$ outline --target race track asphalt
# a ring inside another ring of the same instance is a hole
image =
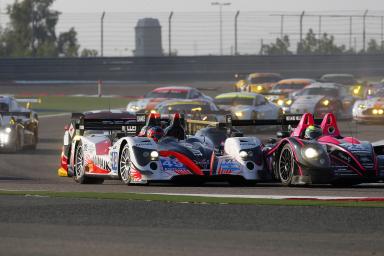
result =
[[[384,225],[382,219],[384,208],[341,208],[302,207],[225,205],[183,204],[155,202],[48,198],[40,197],[4,197],[0,198],[0,241],[1,255],[88,255],[92,256],[103,255],[231,255],[383,255],[384,245],[383,229]]]
[[[302,207],[184,204],[153,202],[26,197],[0,196],[0,255],[189,255],[384,255],[383,209],[368,208]],[[226,184],[209,184],[199,187],[185,187],[170,185],[126,186],[117,181],[107,181],[102,185],[78,185],[70,178],[58,178],[57,172],[62,141],[63,128],[70,116],[60,116],[48,118],[41,118],[40,129],[40,143],[36,151],[25,151],[19,154],[0,154],[0,190],[92,191],[105,192],[185,193],[258,195],[327,196],[347,196],[384,197],[384,184],[365,184],[351,188],[336,188],[324,186],[286,188],[274,183],[259,184],[255,187],[232,187]],[[341,130],[346,134],[356,134],[358,138],[374,141],[383,139],[382,125],[356,125],[350,122],[341,122]],[[41,87],[58,91],[66,89],[68,94],[75,94],[75,87]],[[259,136],[265,139],[274,135],[263,132]],[[119,90],[110,90],[111,94],[123,93]],[[144,89],[140,88],[134,92],[142,95]],[[222,90],[221,84],[217,84],[217,91]]]

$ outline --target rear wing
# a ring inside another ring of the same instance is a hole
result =
[[[20,103],[24,103],[26,104],[26,108],[29,109],[31,108],[31,103],[36,103],[41,104],[42,102],[42,100],[41,99],[29,98],[31,99],[27,98],[25,99],[16,99],[15,98],[16,102]]]
[[[288,131],[289,126],[296,127],[299,123],[303,116],[301,115],[284,115],[277,119],[261,119],[243,120],[239,120],[233,119],[231,115],[226,115],[226,123],[215,122],[196,120],[186,119],[186,126],[188,134],[193,134],[197,131],[203,128],[208,127],[226,128],[230,130],[234,127],[262,126],[281,126],[282,131]],[[314,119],[315,124],[320,124],[323,119]]]
[[[3,116],[19,117],[21,117],[30,118],[31,116],[31,112],[1,112],[0,110],[0,115]]]
[[[133,136],[137,135],[145,124],[145,116],[143,120],[142,115],[137,115],[135,119],[129,118],[125,119],[123,118],[115,119],[117,118],[101,119],[93,119],[85,118],[85,115],[80,113],[72,113],[71,120],[71,125],[75,131],[77,135],[83,135],[85,131],[93,130],[94,131],[114,131],[118,132],[119,131],[127,135]]]

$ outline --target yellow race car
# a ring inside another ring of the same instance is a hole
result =
[[[240,91],[253,92],[263,94],[269,91],[275,84],[281,80],[282,80],[282,76],[280,74],[274,73],[252,73],[247,76],[247,77],[243,82],[239,81],[239,85],[242,85]]]

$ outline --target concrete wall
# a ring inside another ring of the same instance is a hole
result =
[[[234,73],[266,72],[277,72],[286,77],[309,77],[316,78],[325,73],[350,73],[360,76],[384,76],[384,55],[341,55],[337,56],[213,56],[191,57],[140,57],[120,58],[58,58],[0,59],[0,80],[110,80],[175,81],[233,80]]]

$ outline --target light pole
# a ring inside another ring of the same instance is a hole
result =
[[[223,6],[228,6],[232,4],[228,2],[211,2],[211,5],[214,6],[219,6],[219,10],[220,24],[220,55],[223,55],[223,31],[222,24],[223,26],[222,15],[222,10]]]
[[[102,58],[104,55],[104,26],[105,10],[102,14],[100,21],[101,21],[100,24],[101,25],[100,32],[101,32],[100,35],[101,39],[100,37],[100,53]]]

